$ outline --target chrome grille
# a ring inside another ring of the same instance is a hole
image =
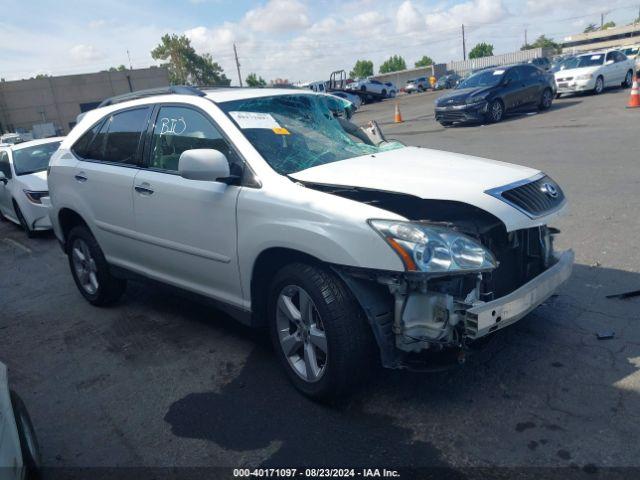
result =
[[[565,197],[561,187],[548,176],[540,175],[524,182],[495,189],[486,192],[510,204],[532,218],[536,218],[553,212],[561,207],[565,202]]]

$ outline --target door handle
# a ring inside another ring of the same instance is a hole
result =
[[[149,187],[151,186],[147,183],[142,183],[144,184],[134,186],[135,191],[142,195],[150,195],[154,193],[154,190]]]
[[[74,178],[79,182],[85,182],[89,179],[85,176],[84,172],[82,172],[80,173],[75,175]]]

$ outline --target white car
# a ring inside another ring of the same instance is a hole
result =
[[[32,478],[38,478],[38,473],[40,466],[40,453],[38,443],[32,423],[24,403],[16,393],[9,390],[6,366],[0,362],[0,479],[5,480],[20,480]]]
[[[293,384],[306,395],[323,399],[340,394],[354,387],[380,364],[390,368],[412,368],[425,363],[422,353],[445,350],[460,360],[473,342],[517,321],[553,294],[572,272],[573,252],[553,252],[554,230],[547,227],[565,208],[566,200],[560,187],[544,173],[530,168],[463,155],[385,142],[361,143],[350,137],[327,108],[324,96],[303,90],[172,87],[115,98],[87,114],[52,157],[49,180],[53,229],[69,259],[70,271],[81,294],[93,305],[114,304],[124,292],[128,278],[146,277],[211,298],[247,325],[268,327],[278,356]]]
[[[385,84],[377,80],[373,79],[360,79],[348,84],[346,88],[349,90],[357,90],[363,92],[378,94],[387,97],[389,87]]]
[[[621,52],[617,50],[608,50],[610,51],[595,52],[579,55],[563,63],[563,69],[554,73],[557,86],[557,96],[567,93],[590,92],[600,94],[605,88],[616,86],[631,87],[635,67],[633,61],[629,59]]]
[[[397,88],[394,83],[390,82],[385,82],[384,85],[386,85],[387,89],[387,97],[390,98],[394,98],[397,94]]]
[[[51,156],[57,149],[62,141],[62,137],[30,141],[0,148],[0,216],[5,218],[21,226],[29,236],[38,231],[51,229],[51,224],[48,213],[48,201],[47,170]]]

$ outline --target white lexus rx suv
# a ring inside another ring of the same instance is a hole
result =
[[[365,142],[348,134],[342,119],[334,118],[322,95],[300,90],[173,87],[112,98],[85,116],[53,156],[50,169],[51,219],[80,293],[95,306],[111,305],[124,293],[127,279],[147,277],[214,300],[241,321],[254,326],[268,326],[278,356],[293,384],[308,397],[325,398],[343,394],[358,384],[377,363],[392,368],[421,368],[436,351],[459,359],[479,339],[517,321],[553,294],[572,272],[573,252],[553,252],[554,229],[548,226],[564,209],[566,202],[562,189],[544,173],[525,167],[441,151],[405,146],[396,142]]]

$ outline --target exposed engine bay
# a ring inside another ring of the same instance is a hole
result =
[[[427,200],[404,194],[352,187],[343,187],[314,184],[304,184],[308,187],[368,204],[397,213],[414,222],[443,226],[458,231],[478,240],[493,253],[499,265],[492,272],[438,275],[415,272],[396,274],[336,266],[337,271],[354,292],[364,309],[381,348],[383,365],[394,368],[409,368],[416,363],[410,359],[420,353],[456,349],[461,359],[468,347],[479,338],[502,327],[500,316],[494,311],[494,325],[482,332],[478,325],[478,319],[469,311],[475,306],[504,298],[544,272],[556,262],[553,253],[553,235],[559,232],[544,225],[510,232],[498,218],[479,208],[459,202],[436,200]]]

